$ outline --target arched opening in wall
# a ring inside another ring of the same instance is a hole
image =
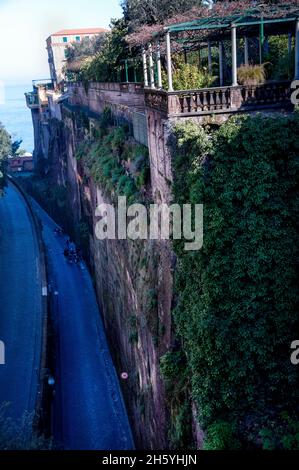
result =
[[[211,122],[207,122],[209,123],[205,123],[203,126],[204,129],[214,132],[219,130],[221,126],[221,124],[219,123]]]

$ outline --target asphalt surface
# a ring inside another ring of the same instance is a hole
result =
[[[34,411],[37,396],[38,378],[41,357],[42,313],[42,288],[40,280],[39,255],[38,243],[31,216],[22,195],[10,184],[4,197],[0,198],[0,340],[5,343],[6,365],[0,365],[0,404],[9,403],[7,414],[16,422],[24,417],[25,411],[30,413]]]
[[[53,426],[56,443],[66,450],[123,450],[135,448],[116,372],[110,354],[91,279],[84,262],[77,265],[69,263],[63,255],[66,242],[65,236],[55,234],[54,230],[56,226],[52,220],[34,201],[33,207],[43,226],[43,236],[47,254],[48,272],[52,302],[52,312],[56,333],[56,345],[55,388],[53,404],[54,418]]]

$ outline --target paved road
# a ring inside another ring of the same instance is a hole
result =
[[[68,263],[62,254],[65,246],[65,237],[54,234],[55,224],[35,202],[33,208],[43,224],[43,236],[47,251],[49,276],[52,295],[54,299],[54,318],[57,334],[56,387],[54,401],[54,438],[61,443],[66,450],[124,450],[133,448],[133,441],[116,373],[111,359],[90,276],[84,264],[78,266]]]
[[[40,281],[38,245],[30,214],[23,198],[11,184],[6,191],[6,195],[0,199],[0,338],[6,345],[6,364],[0,367],[0,403],[9,402],[10,406],[8,410],[10,416],[15,420],[21,419],[26,411],[33,412],[36,398],[38,373],[40,362],[42,325],[41,316],[41,298],[42,288]]]

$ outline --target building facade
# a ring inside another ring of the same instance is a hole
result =
[[[25,153],[25,154],[21,156],[8,158],[8,170],[10,173],[14,173],[31,172],[34,170],[34,163],[32,154],[28,153]]]
[[[85,39],[90,39],[96,36],[107,32],[107,30],[103,28],[87,28],[85,29],[68,29],[62,30],[51,35],[47,40],[47,45],[48,59],[50,71],[51,78],[54,84],[58,84],[64,79],[63,68],[65,64],[66,58],[66,53],[67,47],[71,44],[78,43]]]

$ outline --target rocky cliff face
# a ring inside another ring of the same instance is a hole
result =
[[[94,279],[95,286],[114,360],[119,376],[125,371],[128,375],[127,381],[120,379],[136,442],[137,448],[168,448],[168,413],[166,403],[164,383],[160,375],[159,360],[171,346],[172,336],[171,313],[174,257],[169,245],[156,241],[116,241],[110,240],[100,241],[95,237],[96,208],[99,204],[111,202],[109,192],[93,181],[83,164],[76,159],[76,152],[90,130],[90,121],[85,117],[82,126],[82,116],[64,107],[62,123],[54,119],[49,121],[48,132],[50,137],[46,161],[47,173],[50,184],[63,188],[66,195],[63,222],[79,243],[83,244]],[[36,125],[36,135],[40,135],[40,126]]]
[[[160,448],[167,447],[167,422],[164,385],[161,379],[159,369],[159,360],[169,347],[171,342],[171,314],[172,279],[171,272],[172,254],[169,247],[153,242],[120,240],[98,241],[94,234],[89,238],[90,259],[99,301],[111,347],[119,375],[123,372],[128,373],[128,380],[122,382],[123,389],[138,447],[149,448]],[[109,202],[99,186],[98,188],[90,179],[87,183],[80,185],[83,216],[93,220],[92,226],[95,226],[95,209],[98,204]]]

